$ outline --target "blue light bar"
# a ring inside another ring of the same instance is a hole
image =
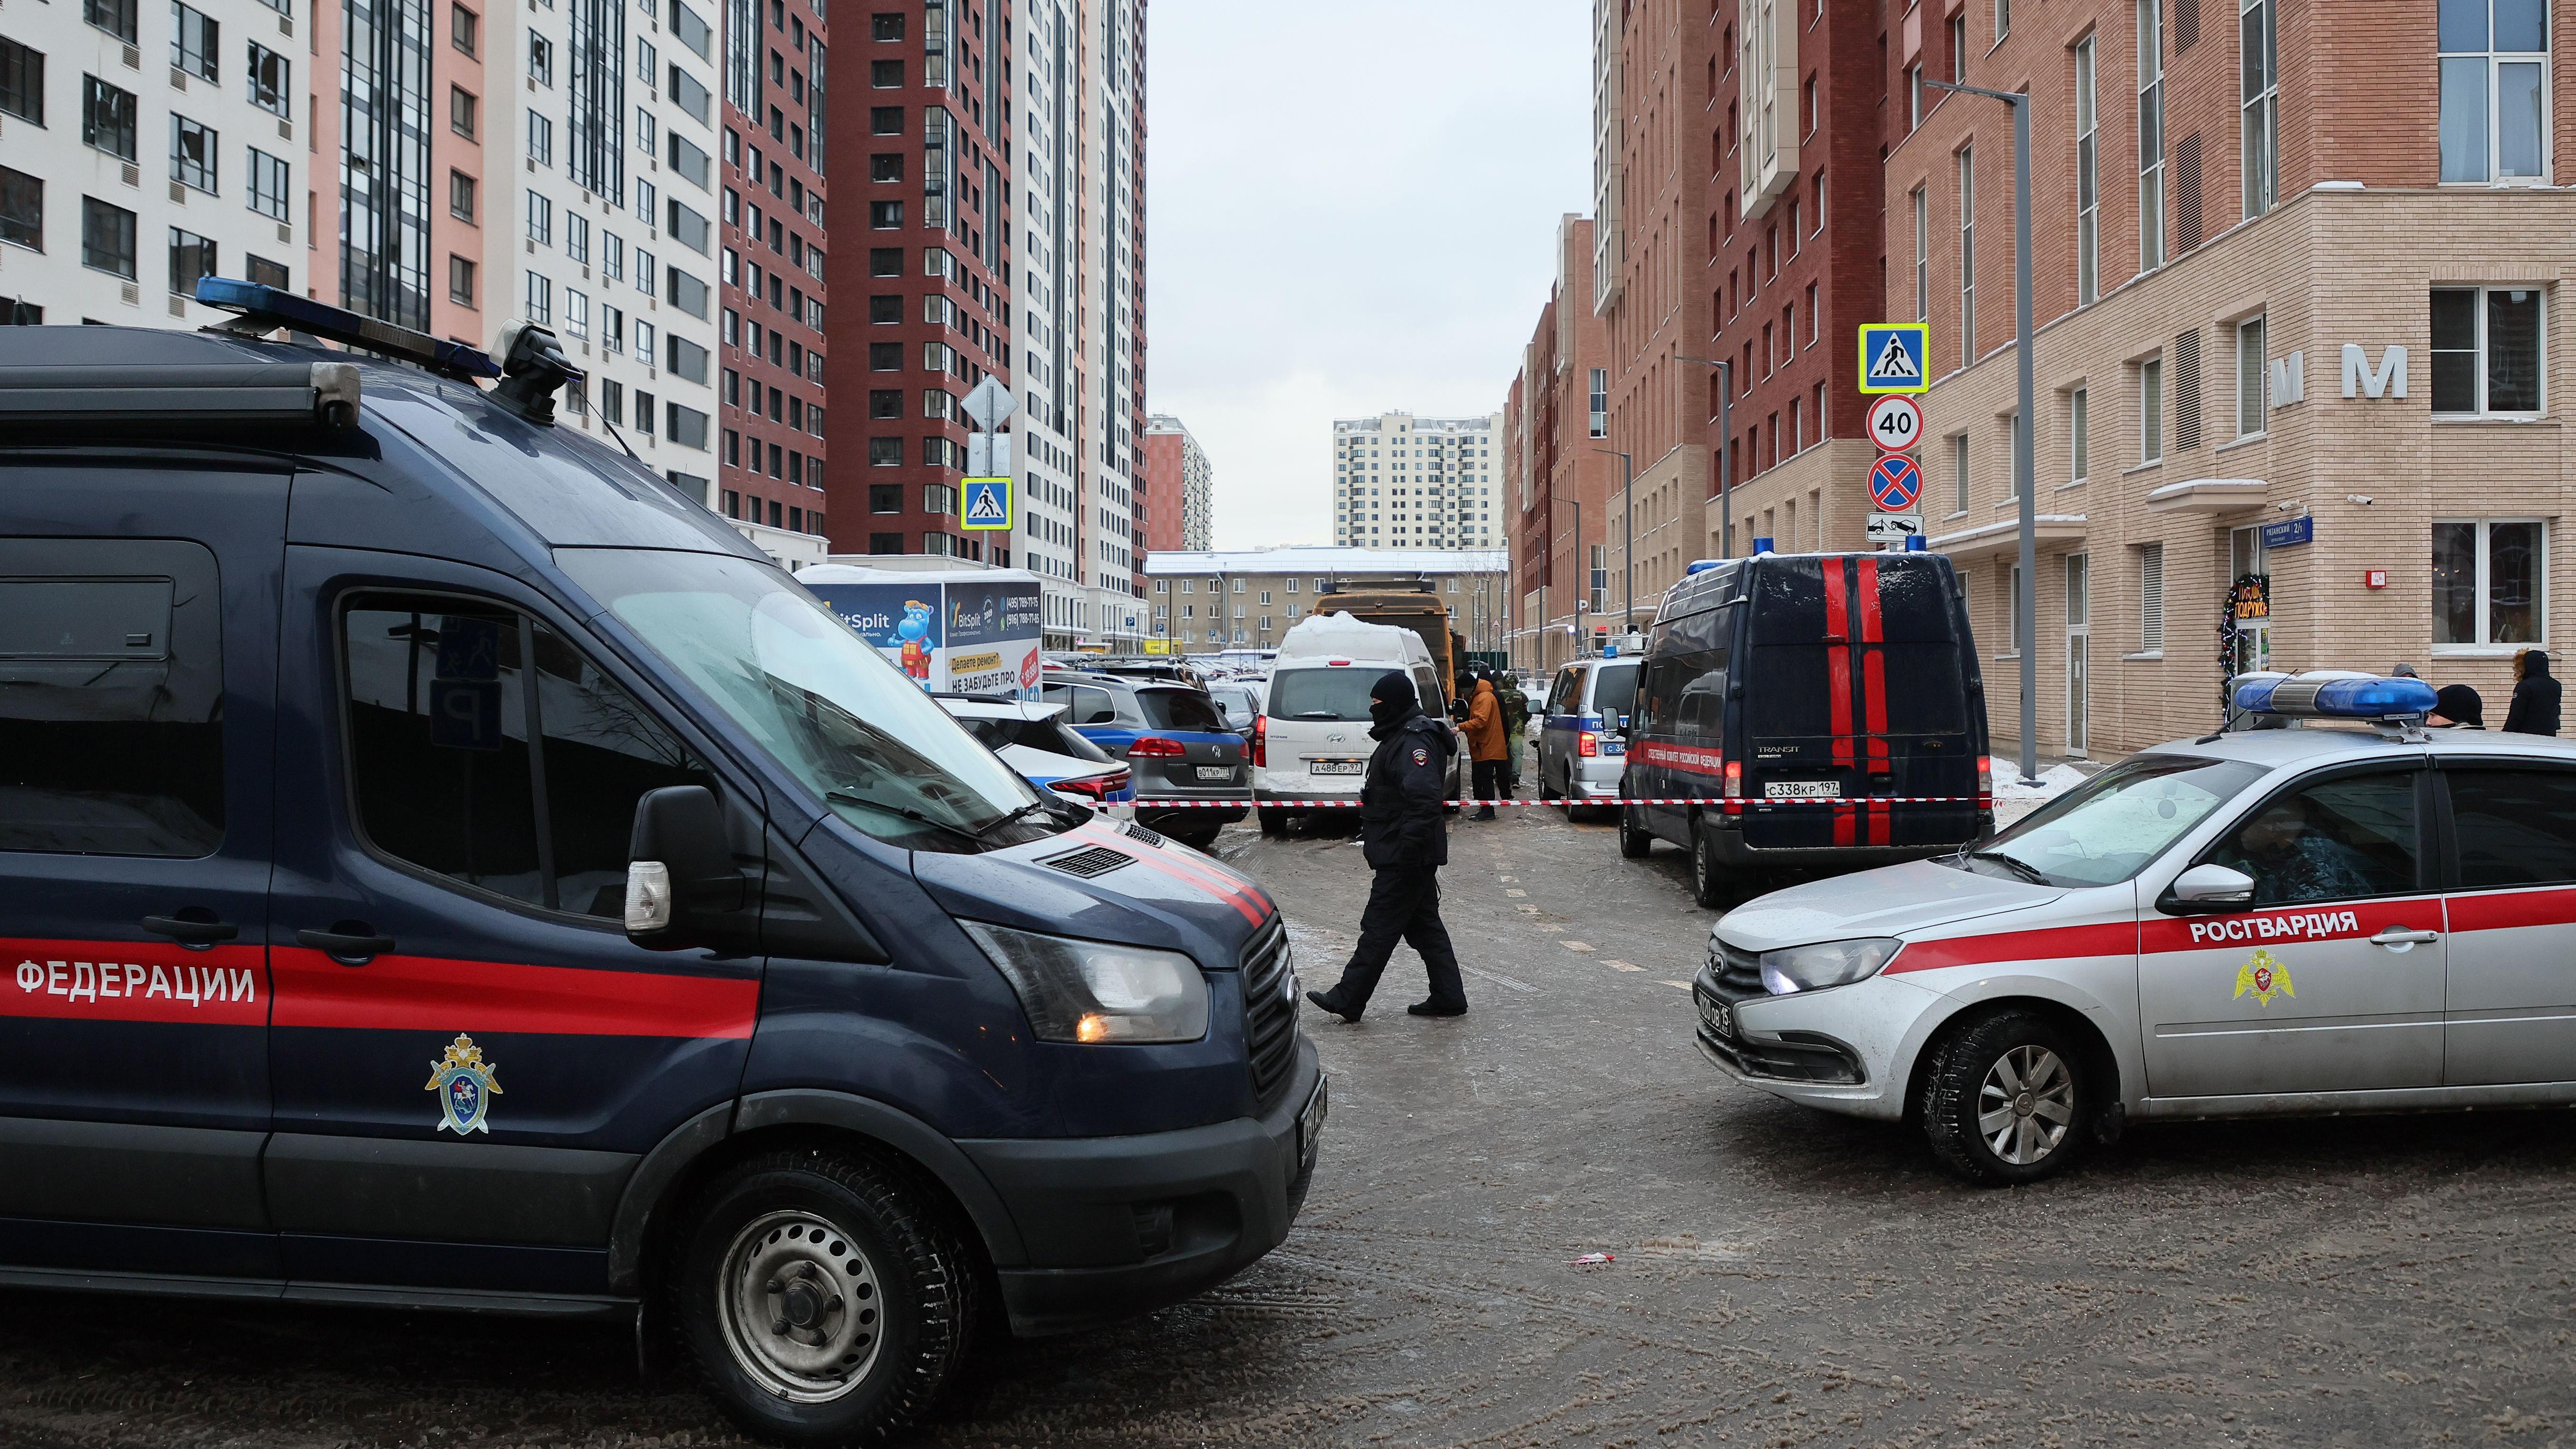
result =
[[[2233,696],[2236,707],[2249,713],[2318,718],[2381,719],[2430,713],[2437,703],[2435,689],[2418,678],[2380,678],[2317,680],[2282,678],[2253,680],[2239,686]]]
[[[1712,559],[1701,559],[1691,562],[1686,569],[1686,576],[1693,575],[1719,567],[1726,560]]]
[[[502,377],[502,368],[480,349],[439,338],[264,285],[229,278],[205,277],[198,280],[195,297],[202,304],[244,313],[246,322],[268,324],[257,329],[285,328],[413,363],[440,374],[461,379]]]

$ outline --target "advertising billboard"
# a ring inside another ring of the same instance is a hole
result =
[[[929,573],[826,564],[803,569],[796,577],[840,619],[928,691],[1036,697],[1040,685],[1042,618],[1040,583],[1034,574],[1010,569]]]

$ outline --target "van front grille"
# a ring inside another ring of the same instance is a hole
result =
[[[1288,1087],[1296,1058],[1298,1003],[1290,989],[1291,954],[1283,919],[1275,913],[1244,950],[1240,975],[1244,996],[1244,1034],[1256,1113],[1265,1113],[1275,1106]]]

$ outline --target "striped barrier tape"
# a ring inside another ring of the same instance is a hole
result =
[[[1444,807],[1522,806],[1555,808],[1641,805],[1726,807],[1817,806],[1857,807],[1902,804],[1955,804],[1991,808],[1991,801],[1983,797],[1872,797],[1740,798],[1731,800],[1702,797],[1646,798],[1523,799],[1519,798],[1444,800]],[[1222,800],[1178,799],[1140,797],[1128,803],[1158,811],[1171,809],[1256,807],[1266,805],[1285,810],[1361,808],[1358,799],[1311,799],[1264,801],[1248,799]]]

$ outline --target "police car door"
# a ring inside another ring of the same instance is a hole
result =
[[[2445,762],[2438,773],[2447,793],[2457,872],[2448,899],[2449,942],[2445,1086],[2576,1081],[2576,770],[2558,762]]]
[[[272,1059],[279,1123],[265,1173],[290,1278],[593,1294],[606,1291],[605,1248],[619,1192],[640,1156],[694,1116],[736,1093],[758,1007],[759,959],[641,949],[623,931],[623,888],[636,800],[649,789],[699,783],[738,803],[703,751],[649,706],[650,687],[613,669],[577,626],[527,591],[470,567],[299,546],[290,552],[286,644],[297,716],[280,753],[302,762],[276,904],[278,989]]]
[[[2434,881],[2429,771],[2373,764],[2310,775],[2245,812],[2197,861],[2239,869],[2257,882],[2252,908],[2212,914],[2148,914],[2142,933],[2139,984],[2149,1095],[2173,1098],[2431,1087],[2442,1081],[2446,944],[2443,902]]]
[[[1579,733],[1579,705],[1585,668],[1578,663],[1561,667],[1545,703],[1540,735],[1539,777],[1543,793],[1571,793],[1572,761]],[[1552,776],[1564,783],[1550,784]]]
[[[274,1277],[256,1167],[268,1117],[266,924],[272,826],[270,797],[276,604],[288,478],[259,468],[175,467],[124,458],[104,467],[0,461],[0,1219],[0,1263]],[[105,1232],[72,1223],[129,1225]]]

